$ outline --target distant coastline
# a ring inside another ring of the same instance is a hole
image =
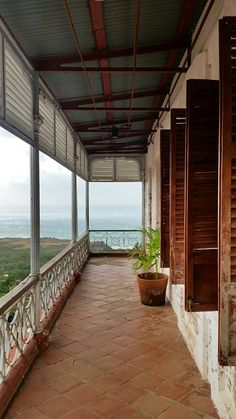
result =
[[[28,276],[30,272],[30,238],[19,238],[13,237],[11,238],[0,238],[0,297],[9,291],[22,280]],[[67,247],[70,242],[70,240],[51,238],[42,238],[40,242],[40,266],[42,266],[50,260],[63,249]]]

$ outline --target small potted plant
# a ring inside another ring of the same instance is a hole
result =
[[[142,271],[137,274],[137,279],[141,301],[143,305],[157,306],[164,305],[165,301],[166,289],[168,280],[168,276],[166,274],[158,272],[160,255],[160,229],[145,228],[140,230],[144,236],[144,247],[140,244],[136,244],[130,253],[128,258],[134,259],[132,266],[134,271]]]

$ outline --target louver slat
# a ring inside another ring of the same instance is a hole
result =
[[[133,181],[137,182],[142,180],[141,173],[141,160],[137,158],[119,157],[92,157],[90,160],[89,170],[90,176],[90,181],[108,181],[133,182]]]
[[[170,261],[170,246],[169,211],[169,200],[170,178],[170,130],[166,130],[162,129],[160,133],[160,151],[161,173],[161,267],[169,267]]]
[[[220,140],[220,193],[219,200],[220,204],[219,237],[219,342],[219,363],[222,365],[236,365],[236,254],[236,178],[236,75],[235,56],[236,34],[236,17],[225,18],[220,21],[219,33],[220,37],[220,109],[221,113]]]
[[[186,109],[173,109],[171,112],[171,132],[170,155],[170,275],[172,283],[184,283],[184,202],[185,167],[185,135],[186,113]]]
[[[90,161],[90,180],[93,181],[113,181],[114,179],[114,158],[100,158],[96,159],[96,158]]]
[[[5,118],[8,123],[31,139],[33,139],[33,91],[31,77],[27,69],[9,44],[5,40],[4,47],[4,60],[5,82]]]
[[[137,160],[120,157],[121,158],[116,158],[116,166],[115,164],[116,170],[116,181],[130,181],[128,182],[135,181],[139,181],[141,180],[140,173],[140,165],[138,161]]]
[[[217,264],[218,244],[217,235],[218,211],[217,207],[218,203],[218,137],[219,115],[219,82],[211,80],[188,80],[187,85],[187,119],[186,142],[186,194],[185,247],[185,273],[186,277],[185,298],[186,310],[197,311],[217,310]]]
[[[39,134],[39,140],[40,148],[48,152],[54,156],[56,151],[55,148],[55,136],[54,132],[55,128],[55,124],[54,117],[55,119],[54,110],[54,105],[50,99],[45,95],[41,93],[39,97],[39,112],[42,119],[42,123],[40,127]]]

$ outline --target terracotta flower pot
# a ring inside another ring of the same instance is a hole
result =
[[[168,281],[168,275],[161,273],[155,273],[147,272],[149,273],[144,273],[137,275],[137,279],[139,290],[141,303],[145,305],[156,306],[160,306],[165,304],[165,299],[166,289]]]

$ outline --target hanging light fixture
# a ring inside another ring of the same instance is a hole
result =
[[[117,127],[116,126],[112,126],[112,139],[116,139],[119,138],[119,131]]]

